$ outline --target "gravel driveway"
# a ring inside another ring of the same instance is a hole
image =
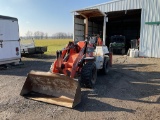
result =
[[[62,120],[82,120],[121,120],[160,120],[160,59],[150,58],[131,58],[124,56],[113,56],[113,66],[110,71],[108,75],[102,75],[98,72],[98,77],[96,85],[94,89],[86,89],[82,88],[82,102],[77,106],[73,109],[58,106],[26,99],[20,96],[19,94],[25,81],[27,74],[30,70],[35,70],[48,71],[52,62],[55,57],[33,56],[33,58],[22,58],[24,65],[19,67],[11,67],[6,70],[0,70],[0,120],[49,120],[53,119]]]

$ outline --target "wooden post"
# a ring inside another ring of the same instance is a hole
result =
[[[86,16],[85,23],[85,37],[88,37],[88,18]]]
[[[75,37],[75,13],[73,13],[73,40],[74,42],[76,38]]]

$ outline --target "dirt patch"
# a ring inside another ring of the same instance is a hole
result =
[[[110,71],[108,75],[105,76],[98,73],[98,77],[96,85],[94,89],[86,89],[82,88],[82,102],[72,110],[67,108],[26,99],[20,96],[19,94],[24,83],[28,72],[31,70],[49,71],[50,66],[53,60],[51,57],[38,56],[38,58],[34,56],[34,58],[22,58],[24,65],[20,67],[12,67],[5,70],[0,70],[0,89],[1,93],[0,100],[0,119],[4,120],[8,119],[15,120],[20,119],[33,120],[46,119],[44,120],[57,119],[67,120],[76,119],[87,119],[92,120],[96,119],[113,120],[128,119],[151,120],[160,120],[160,59],[150,58],[131,58],[124,56],[113,56],[113,66]]]

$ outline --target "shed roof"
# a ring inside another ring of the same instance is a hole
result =
[[[109,12],[116,11],[129,10],[138,9],[142,9],[143,0],[114,0],[110,1],[103,3],[91,6],[77,10],[75,10],[72,12],[76,14],[78,12],[75,12],[81,10],[94,9],[98,9],[102,12]]]
[[[89,17],[87,18],[92,17],[104,16],[104,12],[103,14],[99,9],[89,9],[85,10],[81,10],[75,11],[84,17]]]

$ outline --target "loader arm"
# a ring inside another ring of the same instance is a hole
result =
[[[31,71],[28,75],[21,92],[20,95],[21,95],[30,99],[36,100],[39,101],[63,106],[72,108],[79,104],[81,100],[81,91],[79,83],[79,81],[75,79],[76,73],[78,72],[79,68],[78,64],[84,57],[86,53],[87,42],[83,41],[82,41],[75,45],[71,41],[66,48],[61,51],[57,51],[57,58],[53,65],[52,72],[53,73],[49,72]],[[78,49],[74,48],[78,47]],[[67,58],[64,56],[68,56]]]
[[[82,59],[83,57],[84,59],[84,54],[85,48],[81,48],[83,49],[80,51],[78,56],[73,64],[73,65],[70,77],[73,78],[75,77],[77,69],[78,69],[78,65],[79,63]]]

